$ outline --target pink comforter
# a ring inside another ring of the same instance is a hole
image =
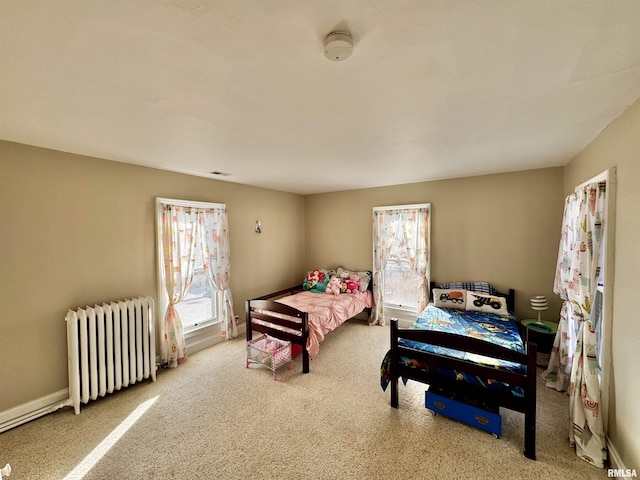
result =
[[[341,294],[337,297],[331,294],[304,292],[278,299],[277,302],[282,303],[308,313],[308,324],[309,336],[307,344],[307,349],[311,358],[316,357],[319,351],[319,345],[327,334],[349,319],[360,313],[366,308],[372,307],[372,295],[370,291],[351,294]]]

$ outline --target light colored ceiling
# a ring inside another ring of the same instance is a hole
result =
[[[640,0],[413,1],[399,0],[148,0],[144,1],[0,0],[0,139],[214,178],[212,170],[231,174],[219,179],[304,194],[564,165],[640,96]],[[322,39],[335,29],[350,30],[355,42],[354,54],[344,62],[331,62],[324,57]]]

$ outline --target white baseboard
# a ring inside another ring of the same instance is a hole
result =
[[[390,320],[395,317],[398,321],[398,328],[410,328],[416,320],[418,314],[415,312],[400,308],[386,307],[384,311],[385,324],[390,324]]]
[[[67,388],[17,406],[5,411],[0,412],[0,433],[15,427],[69,405],[69,390]]]
[[[415,323],[415,318],[410,319],[402,318],[398,318],[398,328],[408,329],[409,328]]]
[[[416,319],[415,317],[405,316],[393,316],[395,317],[390,317],[386,322],[387,326],[390,322],[391,318],[395,318],[398,322],[398,328],[406,329],[411,328],[411,326],[415,323]]]
[[[236,336],[244,336],[246,332],[246,323],[243,322],[243,323],[237,325],[237,331],[238,335]]]
[[[224,341],[226,341],[226,337],[221,336],[218,334],[212,336],[200,337],[194,336],[190,339],[187,340],[188,354],[192,354],[204,349],[215,345]],[[245,336],[246,328],[246,324],[242,323],[237,325],[237,336],[234,338]]]
[[[607,436],[606,440],[609,457],[609,461],[611,468],[618,469],[626,469],[626,468],[613,444]]]
[[[187,350],[188,354],[192,354],[221,342],[225,339],[220,336],[214,336],[212,337],[207,337],[203,339],[195,339],[187,340]]]

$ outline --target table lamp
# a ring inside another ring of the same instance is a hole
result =
[[[540,318],[540,312],[548,310],[548,306],[546,297],[542,295],[539,295],[530,297],[530,303],[532,311],[537,311],[538,315],[536,323],[532,324],[537,330],[542,331],[551,331],[551,328],[543,323]]]

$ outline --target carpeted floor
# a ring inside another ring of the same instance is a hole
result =
[[[568,443],[568,397],[538,384],[537,461],[523,457],[523,415],[502,408],[503,435],[500,439],[442,416],[434,416],[424,408],[424,385],[412,381],[400,388],[400,409],[389,407],[389,394],[379,387],[379,366],[389,342],[389,327],[372,327],[359,320],[351,320],[326,337],[308,375],[301,374],[301,357],[295,358],[294,370],[280,369],[275,383],[269,370],[255,366],[245,369],[246,346],[242,337],[192,355],[186,363],[176,369],[160,371],[156,383],[145,382],[84,406],[79,417],[67,408],[0,434],[0,463],[10,463],[13,471],[9,480],[82,478],[91,479],[278,479],[463,479],[606,479],[606,470],[597,469],[576,457]]]

